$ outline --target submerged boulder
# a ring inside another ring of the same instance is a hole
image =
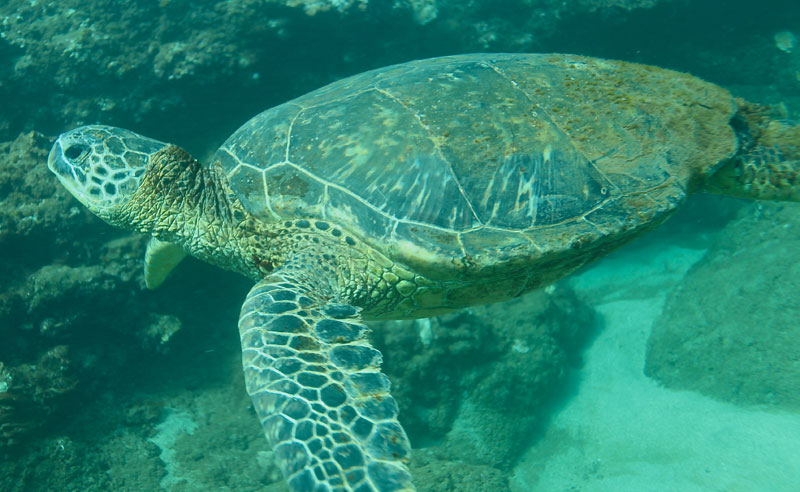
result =
[[[796,346],[800,335],[800,263],[796,262],[800,244],[800,207],[796,204],[765,203],[743,208],[739,217],[722,230],[716,245],[688,274],[684,281],[668,298],[663,314],[655,324],[648,343],[645,373],[671,388],[697,391],[709,396],[739,404],[763,404],[800,408],[800,357]]]

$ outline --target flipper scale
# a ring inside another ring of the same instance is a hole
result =
[[[265,433],[275,451],[275,457],[293,492],[410,492],[415,490],[406,466],[410,453],[410,444],[397,419],[397,404],[389,393],[389,380],[380,372],[381,356],[367,341],[368,328],[361,322],[358,308],[333,300],[313,299],[308,307],[309,294],[300,281],[286,274],[275,274],[255,285],[243,305],[239,322],[246,385]]]

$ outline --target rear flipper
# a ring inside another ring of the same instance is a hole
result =
[[[362,324],[358,310],[351,306],[317,298],[312,290],[287,275],[275,274],[253,286],[243,306],[239,322],[246,386],[268,439],[274,448],[275,457],[293,492],[374,492],[415,491],[406,466],[410,453],[409,442],[397,419],[397,404],[390,395],[388,378],[380,372],[381,355],[366,339],[368,328]]]

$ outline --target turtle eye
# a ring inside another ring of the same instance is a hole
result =
[[[64,151],[64,155],[70,160],[74,160],[81,156],[85,151],[85,147],[78,145],[71,145]]]

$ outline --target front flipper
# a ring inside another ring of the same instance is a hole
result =
[[[187,255],[186,251],[176,244],[160,240],[152,236],[148,243],[145,255],[145,282],[148,289],[155,289],[160,286],[171,272]]]
[[[362,324],[358,310],[352,306],[322,299],[313,289],[286,275],[275,274],[257,284],[249,293],[242,309],[239,323],[246,385],[266,435],[273,447],[276,459],[293,492],[414,492],[406,465],[410,452],[409,442],[397,419],[397,404],[390,395],[388,378],[380,372],[381,354],[370,345],[366,337],[369,328]]]

